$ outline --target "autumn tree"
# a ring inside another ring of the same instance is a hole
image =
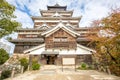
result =
[[[112,11],[109,16],[106,17],[101,20],[97,20],[92,23],[95,24],[91,26],[99,27],[100,31],[99,34],[95,35],[97,36],[92,36],[91,34],[90,38],[92,39],[92,43],[93,41],[96,45],[95,50],[96,48],[97,54],[95,55],[98,60],[100,65],[105,66],[110,66],[108,67],[112,70],[110,71],[115,74],[120,76],[120,9],[115,9],[117,10],[112,10]]]
[[[12,33],[15,29],[16,31],[16,27],[20,25],[19,23],[12,19],[16,18],[15,17],[13,14],[14,10],[15,12],[15,7],[11,5],[7,2],[4,0],[0,0],[0,37],[4,37],[2,36]]]

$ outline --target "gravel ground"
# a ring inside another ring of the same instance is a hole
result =
[[[8,80],[120,80],[120,77],[115,76],[106,74],[106,73],[99,72],[94,70],[77,70],[75,73],[74,69],[67,68],[66,67],[62,73],[62,69],[59,67],[55,68],[57,67],[53,68],[55,67],[51,68],[50,67],[48,68],[49,67],[45,68],[46,67],[42,68],[41,70],[37,71],[28,71],[23,74],[20,74],[13,78],[5,79]]]

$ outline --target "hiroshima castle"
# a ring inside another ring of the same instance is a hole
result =
[[[87,62],[85,63],[91,64],[92,62],[92,54],[96,53],[95,52],[95,50],[94,50],[89,46],[88,45],[91,41],[92,40],[87,37],[90,35],[94,35],[98,32],[96,32],[96,28],[92,27],[83,27],[79,26],[80,21],[82,17],[81,16],[75,17],[71,16],[73,15],[73,10],[67,10],[67,6],[61,6],[58,4],[53,5],[55,6],[47,6],[47,10],[40,10],[40,12],[41,16],[33,16],[31,17],[34,23],[34,27],[32,28],[23,28],[17,29],[18,36],[17,39],[14,39],[10,41],[15,44],[15,47],[14,54],[28,54],[30,59],[35,56],[38,61],[39,62],[44,65],[60,65],[61,63],[61,59],[65,57],[68,58],[76,58],[76,64],[78,64],[82,62]]]

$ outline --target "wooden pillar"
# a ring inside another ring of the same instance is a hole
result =
[[[41,62],[41,55],[39,55],[38,60],[39,65]]]
[[[99,65],[97,65],[98,72],[99,71],[101,71],[101,69]]]
[[[29,66],[33,65],[32,64],[32,55],[29,55]]]
[[[12,69],[11,78],[13,78],[15,73],[15,68]]]
[[[110,76],[111,74],[111,70],[110,72],[109,66],[105,67],[107,68],[107,71]]]
[[[28,72],[30,69],[30,65],[28,65]]]
[[[21,69],[21,73],[25,72],[24,71],[24,66],[22,66]]]
[[[0,71],[0,77],[1,79],[1,75],[2,71]]]

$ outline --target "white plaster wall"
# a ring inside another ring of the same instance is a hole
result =
[[[40,48],[36,50],[30,52],[29,54],[34,55],[40,55],[44,50],[45,52],[45,47],[41,47],[43,48]]]
[[[53,51],[57,51],[58,51],[60,55],[74,55],[78,54],[76,55],[85,54],[93,54],[88,50],[84,49],[80,47],[77,47],[77,50],[57,50],[59,49]],[[42,53],[44,50],[45,52],[45,47],[41,47],[43,48],[40,48],[30,52],[29,54],[33,55],[31,54],[35,55],[38,55]],[[46,50],[48,51],[52,51],[53,50]]]

